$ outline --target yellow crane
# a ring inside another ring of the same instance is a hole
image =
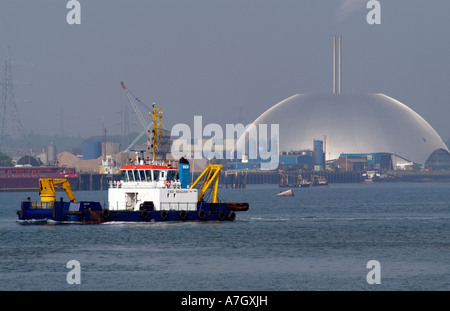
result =
[[[279,170],[280,180],[280,184],[278,184],[282,187],[288,187],[289,185],[289,181],[288,176],[286,172],[282,170]]]
[[[205,178],[199,190],[198,201],[202,201],[205,194],[209,187],[212,186],[211,192],[211,203],[217,203],[217,191],[218,189],[220,172],[224,165],[211,164],[205,169],[190,187],[192,189],[201,181],[204,176]]]
[[[217,197],[220,173],[220,172],[224,165],[211,164],[206,168],[190,187],[192,189],[204,178],[203,182],[200,187],[199,192],[198,198],[198,202],[202,201],[209,187],[211,187],[211,195],[210,197],[211,203],[218,203],[218,199]],[[230,211],[246,211],[249,207],[249,203],[233,202],[228,202],[224,204],[226,204]]]
[[[68,180],[64,178],[40,178],[39,181],[39,192],[41,199],[41,201],[46,202],[51,201],[55,201],[56,193],[55,189],[59,188],[64,189],[67,194],[70,201],[72,202],[76,202],[76,199],[71,189],[70,184]],[[62,184],[59,186],[55,184]]]
[[[158,148],[161,143],[161,119],[162,117],[161,108],[157,108],[155,104],[153,104],[153,113],[149,113],[153,118],[153,126],[151,142],[151,147],[153,154],[153,161],[155,161],[156,157],[156,152]]]

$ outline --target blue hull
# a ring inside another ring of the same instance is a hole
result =
[[[99,202],[84,201],[82,202],[36,202],[24,201],[21,205],[21,209],[17,212],[19,220],[24,221],[49,220],[57,222],[81,223],[92,224],[110,222],[150,222],[173,221],[232,221],[236,218],[234,211],[225,203],[211,203],[203,202],[197,203],[197,211],[152,211],[148,210],[136,211],[120,211],[103,209]]]

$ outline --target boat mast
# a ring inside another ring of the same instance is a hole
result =
[[[158,147],[161,143],[161,120],[162,116],[161,109],[156,107],[156,103],[153,103],[153,113],[149,113],[153,118],[153,126],[151,142],[151,147],[153,154],[153,162],[155,162],[156,158],[156,152],[158,148]]]

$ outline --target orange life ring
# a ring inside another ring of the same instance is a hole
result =
[[[170,180],[166,180],[165,183],[165,184],[168,189],[171,185],[171,181]]]

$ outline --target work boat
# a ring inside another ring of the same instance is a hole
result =
[[[78,202],[65,181],[61,187],[66,191],[69,197],[69,202],[55,200],[54,182],[59,182],[59,180],[47,181],[40,186],[41,202],[22,201],[21,210],[17,212],[20,220],[51,220],[59,222],[92,223],[115,222],[199,221],[234,221],[236,216],[235,212],[248,210],[249,203],[228,203],[219,201],[217,192],[222,165],[209,165],[193,183],[189,186],[190,166],[187,160],[181,158],[177,166],[166,162],[157,162],[145,163],[140,156],[134,163],[125,165],[120,169],[122,180],[112,181],[108,190],[108,204],[104,209],[99,202],[92,201]]]
[[[125,165],[120,169],[122,180],[117,182],[113,182],[108,190],[108,210],[104,216],[111,220],[122,220],[123,211],[133,211],[139,213],[139,218],[145,221],[186,220],[235,220],[235,211],[243,211],[248,209],[248,203],[227,203],[218,201],[217,191],[220,172],[223,165],[209,165],[192,185],[189,185],[190,167],[188,160],[181,159],[177,168],[166,162],[145,164],[143,160],[138,158],[135,164]],[[210,202],[204,201],[208,190],[211,198]],[[199,184],[199,189],[195,188]]]

